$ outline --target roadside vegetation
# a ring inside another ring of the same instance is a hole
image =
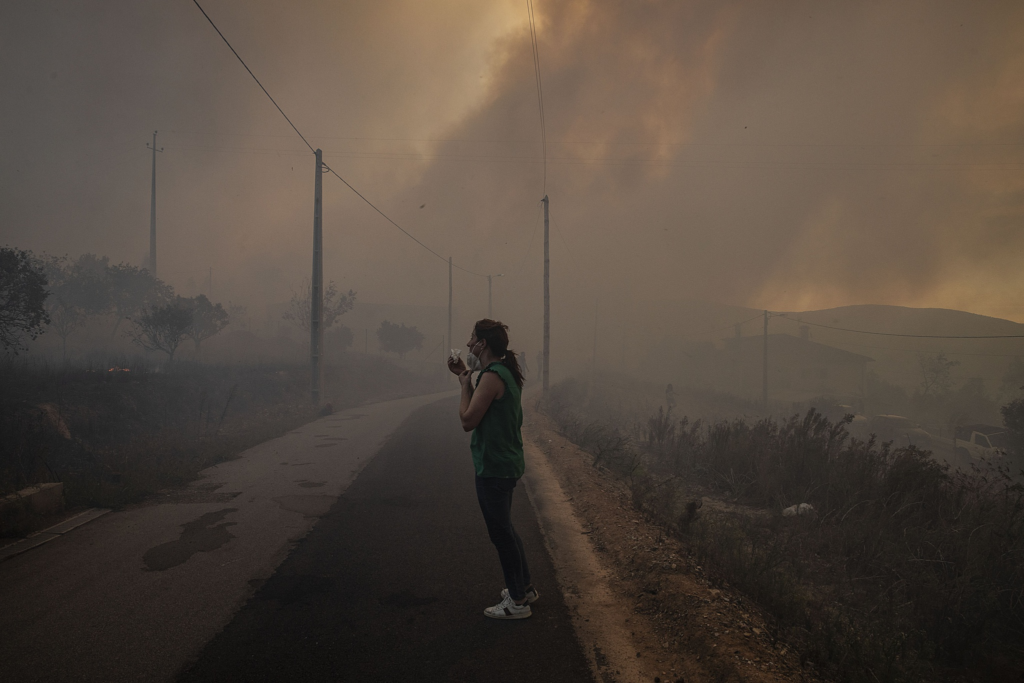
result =
[[[71,367],[9,357],[0,367],[0,496],[40,482],[63,481],[67,506],[119,507],[135,502],[160,489],[186,484],[202,469],[231,458],[247,448],[314,419],[322,408],[310,403],[308,366],[274,363],[246,365],[204,364],[177,361],[168,367],[151,366],[138,357]],[[381,359],[352,354],[325,368],[326,399],[334,410],[369,402],[428,392],[440,387],[438,380],[411,373]]]
[[[738,589],[762,607],[774,621],[772,635],[799,650],[803,663],[829,678],[842,681],[1011,680],[1024,666],[1024,490],[1005,467],[955,473],[934,460],[927,451],[850,438],[845,417],[829,418],[813,409],[786,419],[759,418],[740,400],[710,393],[667,392],[665,403],[656,406],[629,399],[636,388],[631,382],[605,377],[592,384],[570,380],[554,386],[541,406],[565,436],[592,455],[594,464],[627,482],[635,509],[680,539],[713,583]],[[804,514],[784,514],[785,509],[802,504]]]
[[[2,247],[0,257],[0,497],[40,483],[63,482],[66,507],[119,507],[134,503],[159,490],[188,483],[201,470],[315,418],[321,408],[311,403],[309,370],[302,347],[250,333],[244,306],[212,302],[204,293],[184,298],[145,269],[87,253],[74,259]],[[433,391],[442,387],[442,373],[412,372],[382,358],[351,353],[352,332],[337,322],[354,306],[356,292],[340,293],[331,282],[324,294],[323,323],[328,354],[323,395],[327,410]],[[0,512],[0,534],[22,534],[47,520],[33,519],[22,505],[3,505]],[[282,316],[301,329],[309,331],[310,289],[307,284],[304,297],[296,294]]]

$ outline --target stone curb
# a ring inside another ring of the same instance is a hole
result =
[[[112,511],[110,509],[90,508],[66,520],[48,528],[31,534],[25,538],[16,542],[0,548],[0,563],[29,550],[40,546],[51,541],[72,530],[102,516]]]

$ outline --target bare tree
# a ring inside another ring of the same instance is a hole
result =
[[[201,294],[189,300],[192,313],[192,320],[186,335],[194,341],[196,355],[200,354],[201,342],[217,334],[229,324],[229,316],[220,303],[212,304],[205,295]]]
[[[107,268],[107,275],[110,285],[110,297],[113,310],[116,318],[112,334],[115,335],[122,321],[138,316],[149,308],[167,303],[173,296],[172,288],[154,276],[146,269],[122,263]]]
[[[324,290],[322,316],[322,326],[324,330],[329,329],[340,317],[353,308],[356,295],[356,291],[350,290],[346,293],[339,293],[334,282],[332,280]],[[310,331],[311,295],[311,285],[307,282],[302,296],[294,292],[288,307],[282,318],[293,321],[306,331]]]
[[[35,263],[30,252],[6,247],[0,249],[0,346],[5,351],[17,352],[26,348],[22,342],[24,335],[34,340],[50,322],[45,307],[45,301],[48,295],[46,277],[39,264]]]
[[[923,378],[921,389],[923,395],[930,395],[939,396],[947,394],[952,387],[953,381],[951,372],[952,368],[961,365],[959,361],[947,359],[943,351],[935,356],[919,356],[919,362]]]
[[[193,323],[193,311],[191,300],[179,296],[167,304],[154,307],[136,318],[131,319],[132,327],[127,334],[133,342],[145,349],[167,353],[171,362],[180,343],[188,337]]]
[[[44,259],[42,265],[49,287],[49,296],[45,302],[51,327],[62,340],[62,358],[66,359],[67,339],[87,321],[89,317],[106,313],[111,308],[110,285],[107,275],[107,259],[90,254],[84,254],[74,261],[65,256],[51,256]]]

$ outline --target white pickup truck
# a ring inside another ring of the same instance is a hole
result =
[[[954,452],[960,457],[968,457],[972,460],[993,460],[1005,458],[1007,453],[1002,437],[1006,437],[1006,431],[1002,428],[989,425],[978,424],[961,426],[955,429],[954,445]]]

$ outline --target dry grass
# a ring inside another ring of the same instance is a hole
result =
[[[921,451],[849,439],[843,420],[831,421],[813,411],[783,421],[735,419],[691,422],[662,407],[632,424],[589,418],[588,407],[601,392],[571,381],[553,388],[544,407],[568,437],[594,455],[594,461],[629,480],[634,507],[671,529],[685,541],[697,560],[718,578],[740,589],[774,616],[776,635],[792,643],[820,671],[844,681],[1003,680],[1024,668],[1024,492],[1005,472],[951,473]],[[783,518],[782,508],[804,502],[814,505],[815,516]],[[697,511],[695,499],[703,497],[710,503]]]
[[[241,365],[208,365],[177,363],[168,371],[158,372],[141,362],[123,359],[92,367],[55,367],[31,362],[8,362],[0,367],[0,495],[43,481],[64,481],[67,506],[119,507],[139,500],[160,489],[186,484],[201,470],[315,418],[319,409],[310,402],[308,368],[281,364]],[[435,390],[437,382],[406,371],[380,359],[354,355],[327,369],[328,399],[335,409]]]

